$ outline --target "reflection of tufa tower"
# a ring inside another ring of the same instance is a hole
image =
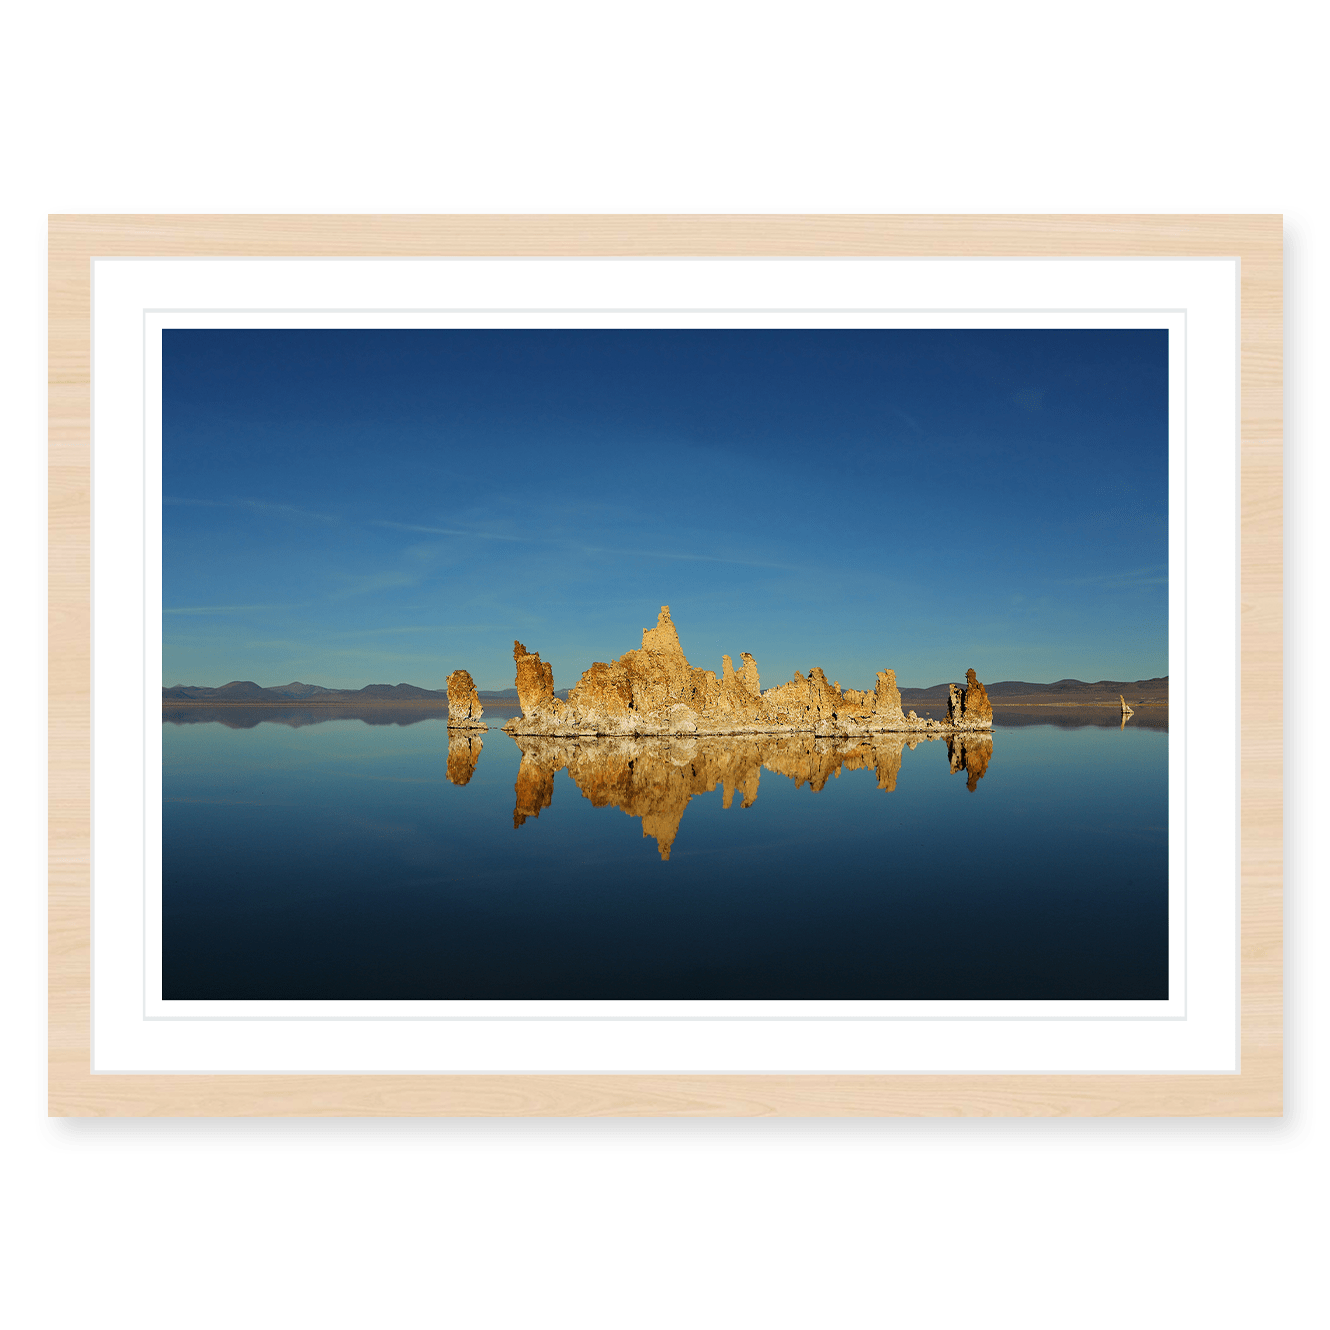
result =
[[[669,861],[683,816],[693,798],[721,789],[724,810],[732,809],[737,793],[745,809],[755,803],[763,771],[792,780],[797,788],[820,792],[843,771],[865,770],[875,775],[879,791],[895,791],[904,751],[946,737],[950,770],[967,772],[967,787],[972,793],[989,766],[994,742],[991,734],[968,732],[950,734],[899,732],[856,737],[774,734],[699,737],[651,736],[646,738],[515,735],[521,759],[515,786],[514,829],[551,806],[556,774],[565,769],[580,792],[596,808],[613,807],[641,822],[643,836],[655,840],[661,861]],[[449,779],[453,778],[453,743],[480,745],[480,739],[450,735]]]
[[[483,740],[477,735],[469,735],[454,729],[448,733],[448,746],[446,774],[448,781],[459,786],[465,786],[473,776],[483,748]]]

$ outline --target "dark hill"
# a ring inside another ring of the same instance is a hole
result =
[[[229,700],[260,698],[265,694],[265,690],[252,681],[233,681],[216,690],[222,697]]]
[[[222,686],[176,685],[162,688],[163,703],[362,703],[447,704],[446,689],[431,690],[408,684],[371,684],[357,690],[333,689],[297,681],[265,688],[251,681],[232,681]],[[1090,703],[1115,701],[1120,693],[1130,701],[1168,703],[1168,677],[1126,682],[1103,680],[1091,683],[1066,678],[1050,683],[1003,681],[984,685],[994,703],[1021,704]],[[908,706],[945,703],[950,684],[944,683],[924,688],[900,688],[901,701]],[[516,687],[499,690],[479,690],[480,702],[515,704],[518,698]],[[555,695],[565,701],[570,690],[561,688]]]
[[[365,686],[355,695],[366,700],[446,700],[446,690],[429,690],[405,683],[395,685],[373,684]]]
[[[402,683],[396,685],[372,684],[358,690],[329,689],[322,686],[296,683],[265,688],[250,681],[234,681],[217,688],[189,685],[178,685],[162,689],[163,703],[286,703],[315,701],[319,703],[349,703],[382,702],[447,704],[446,690],[430,690]]]
[[[319,685],[307,684],[297,681],[288,684],[271,686],[265,691],[277,693],[294,698],[306,698],[335,691]]]
[[[1166,703],[1168,699],[1168,676],[1134,681],[1115,681],[1103,680],[1090,683],[1074,679],[1063,679],[1050,683],[1034,683],[1022,681],[1001,681],[984,685],[989,696],[993,702],[1021,700],[1027,702],[1085,701],[1116,700],[1119,694],[1128,695],[1130,700],[1152,700]],[[949,685],[945,683],[925,688],[900,688],[902,702],[943,702],[947,698]],[[959,688],[964,686],[963,681],[956,681]]]

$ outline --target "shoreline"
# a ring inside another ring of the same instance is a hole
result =
[[[446,711],[448,703],[431,700],[402,700],[378,699],[361,701],[345,700],[304,700],[274,701],[270,700],[248,701],[240,700],[172,699],[162,701],[162,709],[182,709],[200,707],[278,708],[319,706],[365,708],[375,707],[416,708]],[[1052,709],[1095,708],[1120,710],[1120,702],[1115,701],[991,702],[993,709],[1017,709],[1048,708]],[[1132,710],[1168,708],[1169,702],[1131,702]],[[481,699],[484,708],[521,708],[517,701],[487,702]],[[915,707],[934,704],[915,701]],[[945,706],[945,699],[940,699],[936,705]]]
[[[1005,708],[1009,709],[1050,708],[1054,709],[1087,708],[1102,708],[1120,711],[1120,704],[1117,700],[1110,702],[1087,701],[1031,702],[1008,702],[990,700],[994,710]],[[1166,709],[1169,705],[1168,701],[1159,702],[1149,701],[1133,703],[1129,701],[1129,705],[1133,711],[1144,709]]]
[[[257,700],[169,699],[162,702],[163,709],[179,709],[195,707],[219,707],[272,708],[321,706],[362,708],[369,707],[416,707],[446,711],[448,707],[447,701],[412,699],[369,699],[361,701],[346,699],[293,699],[285,701]],[[504,706],[504,702],[485,704],[482,700],[482,705]]]

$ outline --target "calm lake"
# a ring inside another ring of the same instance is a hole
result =
[[[515,740],[498,729],[512,710],[487,707],[488,734],[452,737],[436,712],[375,708],[353,715],[327,708],[186,708],[163,717],[164,996],[168,999],[1151,999],[1167,998],[1167,709],[1120,723],[1112,712],[999,711],[991,740],[833,743],[810,737],[693,742]]]

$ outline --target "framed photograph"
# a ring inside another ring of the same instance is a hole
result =
[[[50,219],[50,1112],[128,1115],[1272,1115],[1282,1112],[1281,225],[1279,217],[61,217]]]

